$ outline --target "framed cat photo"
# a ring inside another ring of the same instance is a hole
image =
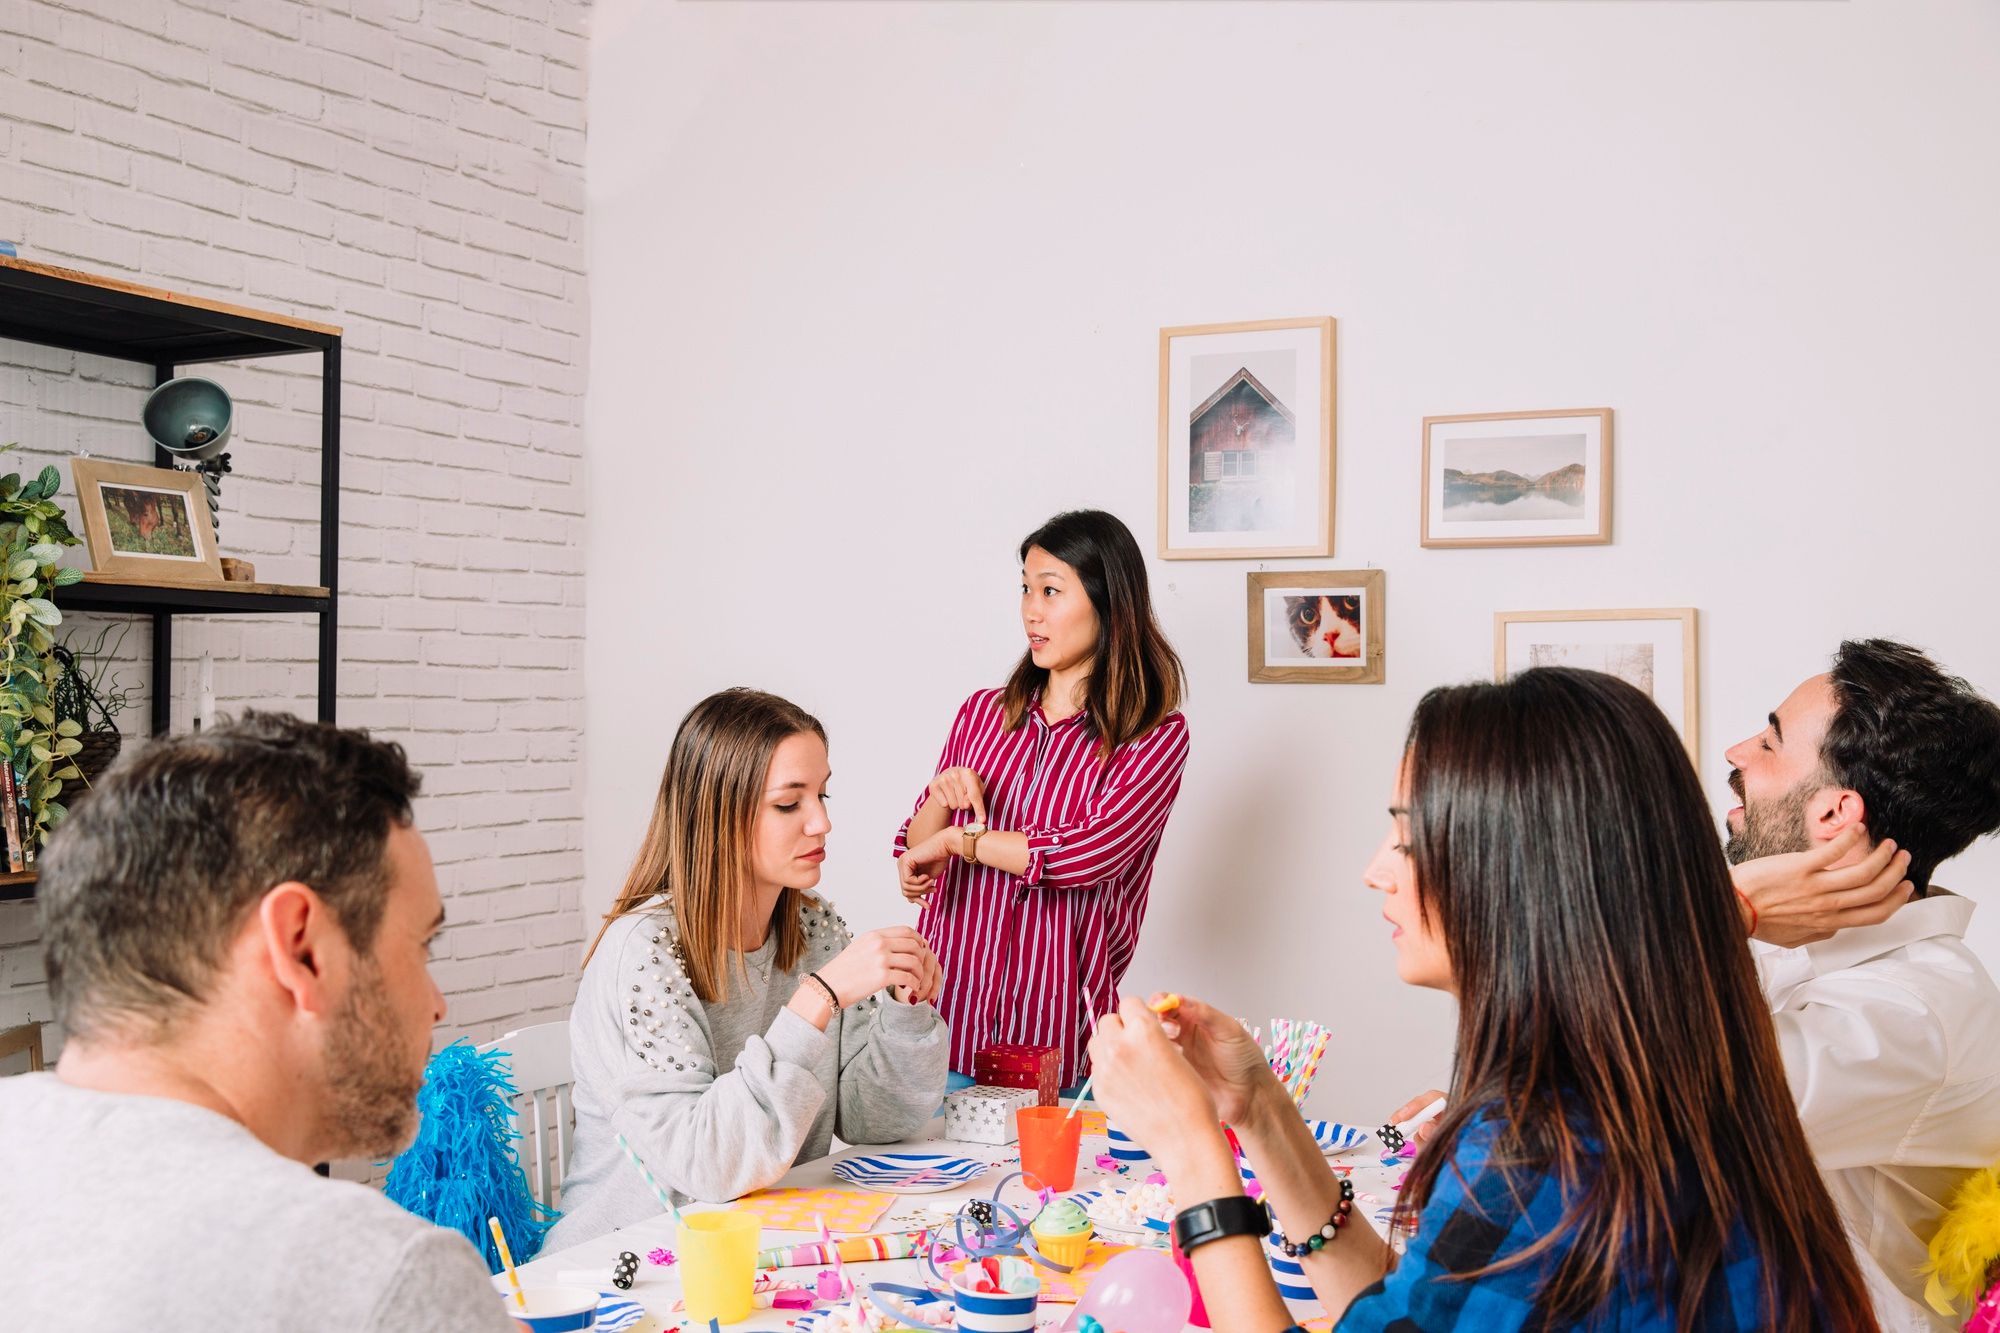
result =
[[[1605,544],[1611,541],[1612,413],[1607,408],[1427,417],[1424,422],[1421,544],[1426,547],[1477,547]]]
[[[1566,667],[1597,671],[1618,677],[1648,695],[1682,737],[1691,759],[1698,761],[1697,609],[1679,608],[1500,612],[1495,614],[1495,679],[1502,682],[1533,667]]]
[[[1335,320],[1329,316],[1251,322],[1171,327],[1160,330],[1159,411],[1159,554],[1166,559],[1252,558],[1332,555],[1335,470]]]
[[[1374,684],[1385,680],[1385,570],[1251,572],[1248,576],[1248,643],[1249,681],[1255,683]]]

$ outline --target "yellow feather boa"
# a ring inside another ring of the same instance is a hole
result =
[[[1967,1310],[1987,1288],[1990,1271],[2000,1262],[2000,1164],[1972,1173],[1958,1187],[1929,1246],[1929,1258],[1922,1271],[1927,1276],[1926,1299],[1936,1312],[1949,1316],[1961,1302]]]

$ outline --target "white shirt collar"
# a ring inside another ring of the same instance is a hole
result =
[[[1853,967],[1879,956],[1932,937],[1963,938],[1975,907],[1973,901],[1933,886],[1927,897],[1907,903],[1880,925],[1844,929],[1829,939],[1804,946],[1813,975],[1821,976]]]

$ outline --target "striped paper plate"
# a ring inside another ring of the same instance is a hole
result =
[[[601,1298],[594,1327],[595,1333],[620,1333],[638,1323],[646,1314],[645,1307],[625,1293],[601,1292]]]
[[[1307,1120],[1315,1140],[1324,1155],[1334,1155],[1346,1152],[1367,1141],[1372,1136],[1368,1130],[1335,1122]]]
[[[876,1156],[856,1156],[835,1163],[831,1169],[833,1175],[844,1183],[868,1190],[899,1194],[917,1194],[944,1191],[964,1185],[989,1171],[992,1164],[964,1158],[929,1154],[887,1154]]]

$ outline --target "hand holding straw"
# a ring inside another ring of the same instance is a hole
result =
[[[489,1227],[497,1247],[498,1253],[506,1272],[513,1290],[514,1298],[518,1308],[526,1310],[525,1296],[498,1217],[489,1215]]]
[[[617,1141],[653,1193],[663,1209],[673,1216],[677,1224],[684,1224],[684,1218],[670,1196],[658,1183],[650,1170],[640,1158],[623,1134],[619,1132],[616,1136]]]

